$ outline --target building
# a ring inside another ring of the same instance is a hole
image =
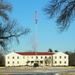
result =
[[[54,52],[56,53],[50,52],[14,52],[7,54],[5,57],[5,66],[23,66],[27,65],[32,66],[36,63],[40,66],[47,66],[45,65],[50,66],[68,66],[68,61],[69,63],[68,56],[68,55],[64,53],[60,52]]]
[[[54,54],[53,57],[53,66],[68,66],[69,64],[69,58],[67,54],[60,52],[58,52]]]

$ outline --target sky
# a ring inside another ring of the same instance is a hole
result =
[[[37,51],[40,52],[47,52],[49,49],[50,47],[53,51],[55,50],[62,51],[60,52],[70,51],[74,51],[75,49],[75,24],[74,26],[75,22],[72,22],[71,25],[67,31],[63,32],[60,35],[58,29],[59,28],[57,28],[55,20],[56,20],[56,17],[52,19],[48,19],[44,12],[43,11],[43,7],[48,4],[48,1],[50,0],[7,0],[12,4],[13,10],[11,14],[10,14],[12,18],[13,19],[17,19],[19,23],[19,25],[25,27],[25,28],[29,28],[31,31],[30,33],[25,36],[20,37],[19,39],[20,43],[18,45],[16,41],[14,41],[13,40],[12,45],[10,49],[12,51],[18,51],[16,52],[27,51],[25,52],[30,51],[34,51],[33,45],[34,43],[34,39],[36,32],[36,27],[35,20],[34,18],[36,9],[37,9],[38,15],[37,33],[38,47]]]

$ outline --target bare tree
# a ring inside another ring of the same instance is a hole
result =
[[[6,23],[4,23],[6,24],[2,26],[2,24],[0,24],[0,46],[4,49],[2,50],[6,50],[7,49],[7,45],[13,40],[14,40],[14,37],[16,39],[19,44],[19,42],[18,38],[21,36],[26,34],[30,32],[31,31],[27,28],[19,27],[16,20],[12,20],[14,21],[10,21]]]
[[[48,16],[48,18],[53,18],[55,15],[57,18],[56,22],[57,24],[57,25],[61,32],[65,30],[67,30],[70,25],[71,21],[72,23],[75,17],[75,0],[50,0],[48,5],[44,7],[44,11]]]
[[[8,12],[11,12],[12,11],[12,7],[10,3],[9,3],[4,0],[0,0],[0,17],[6,20],[9,20],[9,17]]]
[[[5,58],[3,54],[1,52],[0,54],[0,66],[5,66]]]
[[[7,11],[10,12],[12,10],[12,6],[8,3],[4,1],[6,0],[0,0],[0,18],[1,16],[0,21],[0,51],[5,52],[9,49],[8,48],[9,43],[11,43],[14,39],[15,38],[19,44],[19,42],[18,38],[21,36],[26,34],[30,32],[30,29],[28,28],[20,27],[17,21],[16,20],[12,20],[10,19],[8,14]],[[3,19],[2,20],[2,18],[3,18]]]

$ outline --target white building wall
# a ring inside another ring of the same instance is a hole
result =
[[[68,55],[64,53],[60,52],[59,52],[53,55],[53,66],[68,66],[69,58],[68,60]]]
[[[38,61],[39,63],[39,65],[49,65],[51,66],[51,65],[56,66],[68,66],[68,55],[61,52],[58,52],[53,55],[21,55],[14,52],[11,53],[5,56],[5,66],[20,66],[24,65],[22,66],[27,65],[33,66],[34,63],[32,62]],[[46,58],[44,57],[47,57],[47,60],[50,56],[51,58],[51,60],[50,65],[49,63],[47,64],[45,62]],[[29,62],[29,63],[26,62],[30,61]],[[43,61],[43,63],[40,62]],[[61,55],[61,59],[60,57]]]
[[[41,61],[45,62],[45,56],[48,58],[53,56],[49,55],[25,55],[27,56],[23,56],[23,65],[31,65],[31,67],[34,63],[31,62],[33,61],[34,62],[38,61],[39,63],[39,65],[41,65],[40,62]],[[29,61],[29,63],[26,62]],[[44,65],[44,64],[43,63],[43,65]]]
[[[11,53],[5,56],[5,65],[8,66],[18,66],[23,64],[22,60],[23,60],[21,55],[17,54],[13,52],[14,53]]]

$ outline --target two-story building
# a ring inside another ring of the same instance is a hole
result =
[[[31,66],[35,65],[33,64],[36,63],[40,66],[47,66],[45,65],[52,66],[68,66],[69,58],[68,60],[68,55],[64,53],[60,52],[14,52],[7,54],[5,57],[5,66],[23,66],[27,65]]]

